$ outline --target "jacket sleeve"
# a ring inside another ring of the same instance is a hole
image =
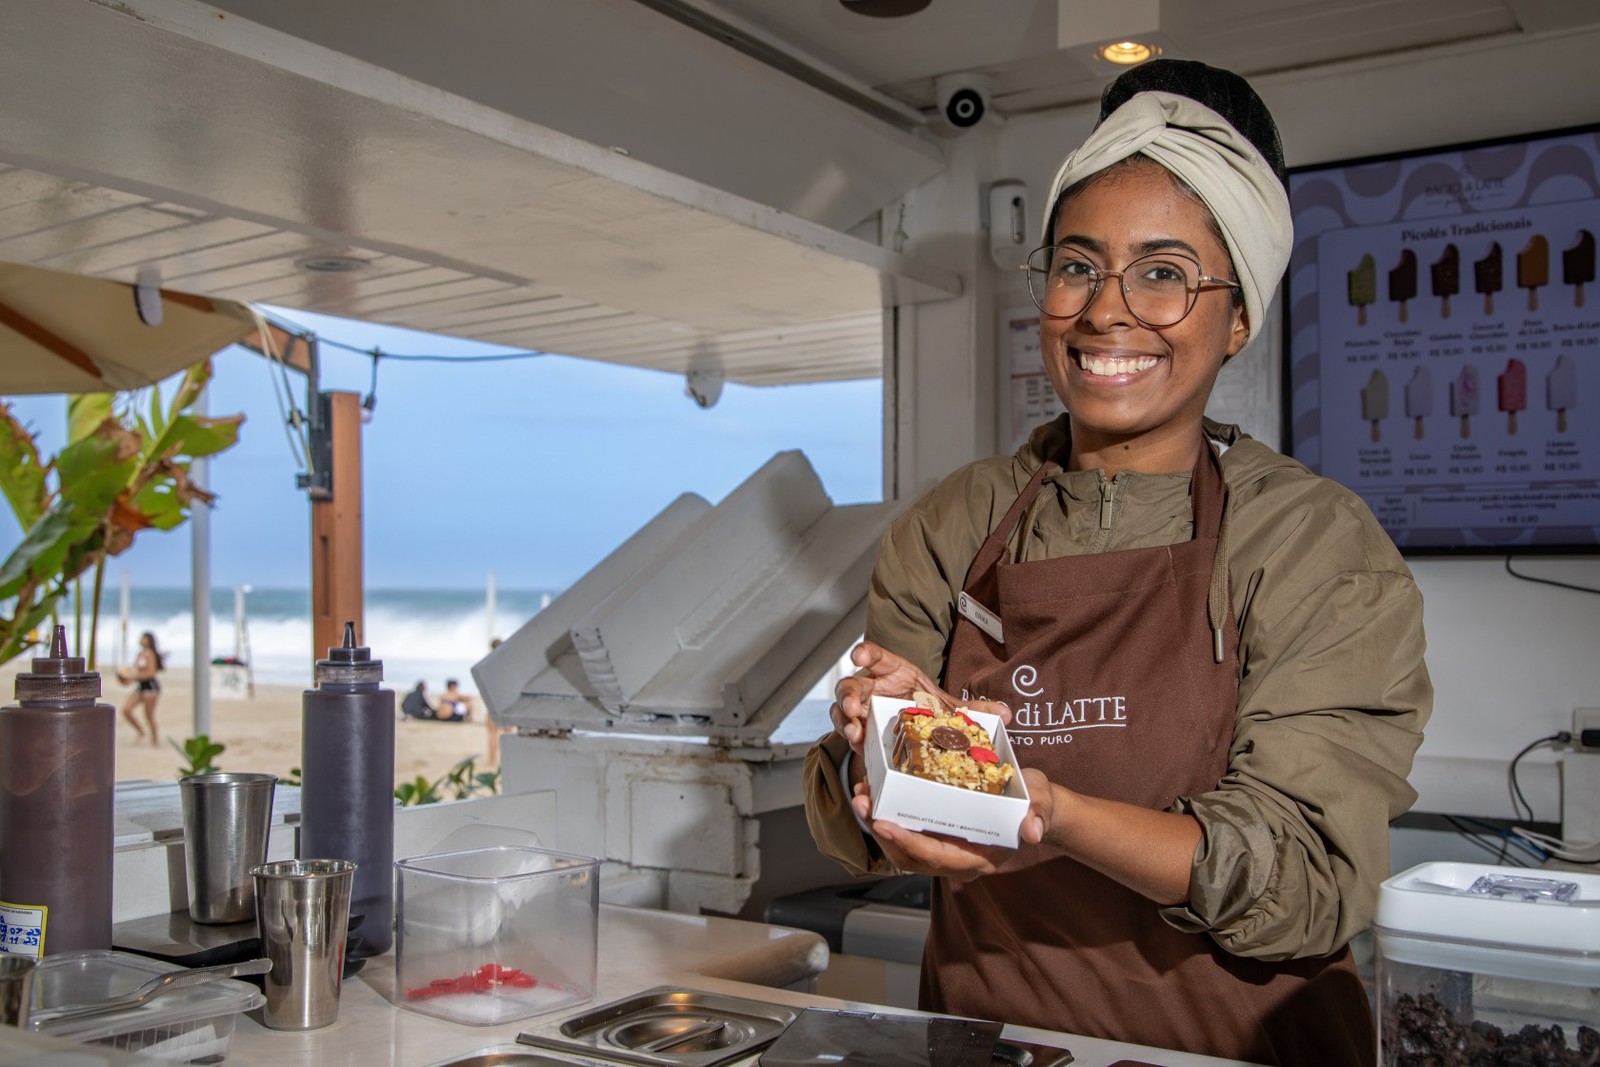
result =
[[[847,742],[837,732],[829,732],[807,752],[803,767],[804,808],[809,828],[820,852],[839,863],[853,876],[894,874],[898,872],[868,835],[863,832],[849,804],[850,788],[838,774],[840,764],[848,748]]]
[[[1398,553],[1361,501],[1343,489],[1324,490],[1279,510],[1232,551],[1235,608],[1240,627],[1241,676],[1236,729],[1227,774],[1212,793],[1180,798],[1176,807],[1193,815],[1203,827],[1185,906],[1162,910],[1165,919],[1181,929],[1207,933],[1229,953],[1271,960],[1333,953],[1372,922],[1379,884],[1389,874],[1388,823],[1416,800],[1407,779],[1432,703],[1432,688],[1425,668],[1421,596]]]

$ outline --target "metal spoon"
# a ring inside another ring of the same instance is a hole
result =
[[[168,990],[189,987],[239,975],[264,974],[271,970],[272,963],[267,957],[191,969],[179,969],[157,976],[123,995],[105,1000],[53,1007],[33,1012],[29,1015],[30,1027],[42,1023],[81,1018],[137,1006]]]

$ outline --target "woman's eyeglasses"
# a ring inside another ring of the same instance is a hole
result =
[[[1051,318],[1072,318],[1081,314],[1093,300],[1108,277],[1117,277],[1130,314],[1143,326],[1156,329],[1173,326],[1190,314],[1202,290],[1216,288],[1240,288],[1235,282],[1202,274],[1200,264],[1186,255],[1167,251],[1137,258],[1120,271],[1105,270],[1093,264],[1082,250],[1070,246],[1048,245],[1034,250],[1022,267],[1027,273],[1030,293],[1038,309]]]

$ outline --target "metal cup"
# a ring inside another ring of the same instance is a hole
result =
[[[0,1024],[26,1029],[32,995],[32,982],[37,962],[36,958],[10,954],[0,954]]]
[[[272,862],[253,868],[256,912],[263,955],[272,961],[272,969],[265,977],[265,1003],[260,1021],[267,1027],[282,1030],[308,1030],[330,1025],[337,1020],[355,864],[346,860],[306,859]]]
[[[227,924],[243,922],[254,917],[254,887],[250,870],[266,860],[276,776],[271,774],[233,773],[209,773],[180,779],[190,917],[199,924]]]

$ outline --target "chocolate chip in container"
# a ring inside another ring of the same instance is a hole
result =
[[[935,746],[945,751],[958,752],[966,752],[970,747],[970,739],[963,731],[949,726],[937,726],[930,731],[929,740]]]

